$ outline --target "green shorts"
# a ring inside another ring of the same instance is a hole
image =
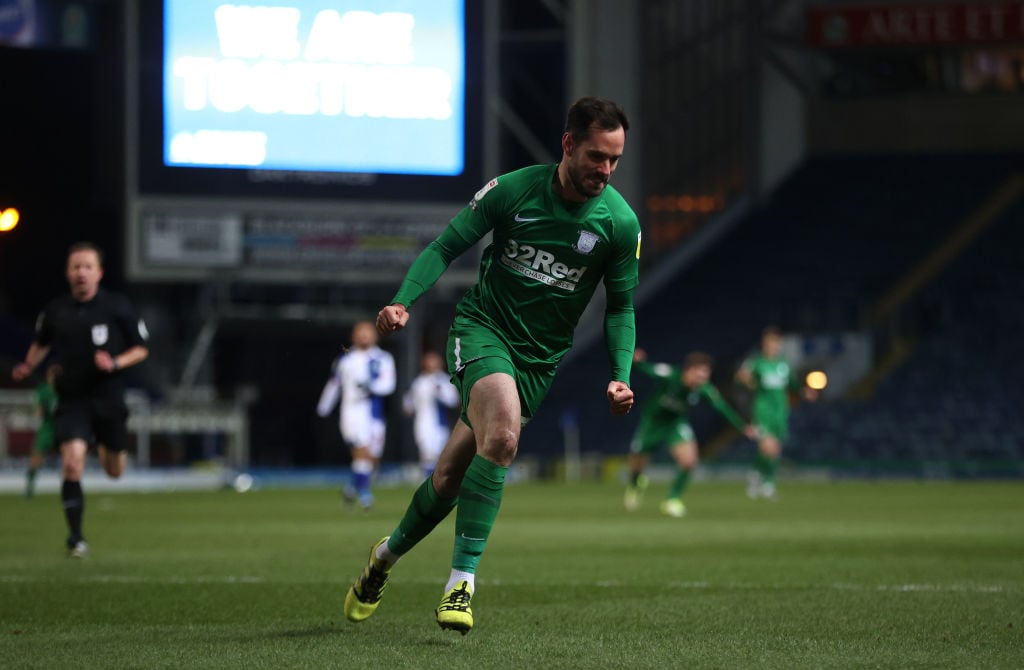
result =
[[[52,449],[54,445],[54,430],[51,422],[42,422],[33,439],[32,450],[38,453],[44,454]]]
[[[471,426],[467,414],[472,386],[483,377],[495,373],[507,374],[515,380],[521,406],[521,413],[524,424],[534,415],[548,392],[555,375],[556,366],[528,368],[518,363],[508,344],[491,330],[481,325],[457,318],[449,331],[447,347],[447,362],[453,384],[458,388],[462,402],[461,419]]]
[[[788,395],[784,393],[760,391],[754,397],[751,409],[752,424],[756,427],[761,437],[773,437],[783,443],[788,438],[788,423],[790,411]]]
[[[773,437],[780,442],[785,442],[788,437],[788,413],[776,411],[760,410],[755,406],[752,416],[752,422],[761,437]]]
[[[674,422],[659,422],[641,423],[630,445],[630,452],[636,454],[644,454],[649,453],[664,445],[669,446],[689,442],[696,442],[695,434],[690,424],[685,421],[676,421]]]

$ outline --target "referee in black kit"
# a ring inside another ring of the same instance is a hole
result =
[[[99,460],[108,475],[116,479],[124,472],[126,460],[126,424],[128,413],[124,398],[122,371],[145,360],[149,353],[146,343],[148,335],[145,325],[126,297],[99,289],[103,275],[102,252],[90,242],[79,242],[69,248],[66,271],[71,293],[50,301],[37,319],[35,338],[23,361],[13,368],[12,376],[17,382],[27,378],[43,361],[53,347],[62,371],[56,382],[58,406],[55,418],[55,439],[61,450],[63,479],[61,496],[69,531],[67,547],[70,557],[85,558],[89,550],[82,533],[84,498],[81,482],[89,443],[96,443]]]

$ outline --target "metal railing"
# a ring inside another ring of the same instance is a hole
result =
[[[135,462],[140,467],[150,467],[151,437],[155,434],[222,434],[226,437],[225,454],[225,465],[239,470],[249,465],[249,422],[246,404],[242,401],[226,402],[217,400],[155,404],[143,393],[130,390],[125,396],[130,413],[126,429],[135,437]],[[10,431],[34,431],[38,429],[40,420],[34,413],[35,394],[30,390],[0,390],[0,467],[7,466],[11,458],[9,451]]]

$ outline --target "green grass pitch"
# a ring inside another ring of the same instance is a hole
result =
[[[377,614],[357,626],[345,621],[340,610],[347,584],[361,571],[370,545],[393,528],[409,500],[411,488],[380,490],[373,512],[345,512],[336,490],[282,489],[162,494],[94,494],[87,498],[86,532],[94,555],[80,562],[63,557],[64,522],[56,496],[0,498],[0,668],[521,668],[1024,668],[1024,489],[1019,482],[861,482],[783,483],[779,502],[749,501],[741,483],[701,482],[690,488],[686,519],[662,518],[656,508],[664,487],[652,486],[643,510],[625,513],[617,484],[511,484],[480,570],[473,606],[477,626],[467,637],[438,629],[432,615],[448,573],[454,514],[398,565]]]

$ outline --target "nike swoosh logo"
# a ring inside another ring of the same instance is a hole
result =
[[[467,540],[474,541],[482,541],[485,539],[483,538],[479,538],[466,536],[464,533],[461,533],[461,537]]]
[[[541,220],[538,218],[525,218],[521,216],[518,212],[513,219],[517,222],[531,222]]]

